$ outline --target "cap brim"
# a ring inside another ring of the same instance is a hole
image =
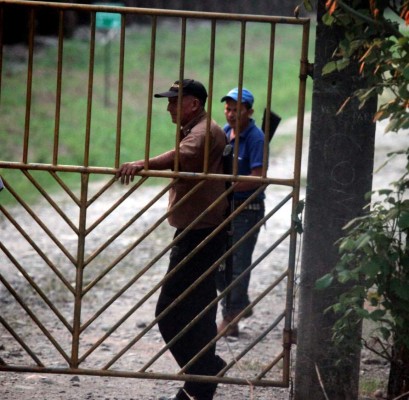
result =
[[[176,91],[168,91],[166,92],[154,94],[154,97],[157,98],[165,98],[176,97],[178,96],[178,92]]]
[[[231,96],[225,96],[221,98],[221,102],[223,102],[229,99],[232,100],[236,101],[237,102],[238,100]],[[245,103],[250,105],[251,108],[254,105],[251,103],[246,101],[242,101],[242,103]]]
[[[223,102],[229,99],[235,100],[236,101],[233,97],[229,96],[225,96],[221,98],[221,102]]]

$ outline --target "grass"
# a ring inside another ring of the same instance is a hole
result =
[[[373,394],[377,391],[382,390],[382,389],[385,385],[385,381],[381,379],[377,378],[370,377],[360,378],[359,388],[359,392],[361,396],[373,396]]]
[[[108,47],[102,44],[98,36],[96,41],[90,124],[87,128],[89,67],[89,40],[88,34],[64,40],[60,120],[58,126],[58,143],[54,139],[56,107],[57,65],[58,44],[35,45],[32,79],[32,93],[29,126],[26,119],[27,61],[18,61],[12,49],[4,49],[0,112],[0,137],[2,150],[0,158],[6,161],[22,161],[25,131],[29,132],[28,143],[28,163],[52,164],[53,160],[53,147],[58,146],[58,165],[85,165],[86,136],[89,132],[89,147],[88,166],[115,167],[115,147],[118,122],[117,102],[119,59],[119,37],[115,38]],[[127,27],[125,46],[123,104],[121,115],[121,135],[120,162],[143,158],[147,128],[148,88],[151,46],[151,32],[149,26]],[[299,72],[302,26],[278,25],[276,31],[272,108],[284,119],[296,115],[298,102]],[[217,25],[216,36],[212,115],[221,126],[225,122],[222,105],[218,100],[231,88],[238,85],[240,54],[240,23],[230,22]],[[269,60],[270,27],[266,24],[247,23],[246,31],[243,84],[255,94],[255,119],[260,125],[262,113],[266,103]],[[180,25],[168,21],[158,25],[155,56],[154,81],[154,91],[167,89],[173,81],[178,78],[181,43]],[[201,80],[207,85],[209,79],[210,45],[210,23],[204,22],[197,23],[187,22],[184,76]],[[166,100],[153,99],[153,113],[149,154],[156,155],[174,146],[175,130],[166,111]],[[4,168],[0,172],[25,198],[35,196],[32,189],[21,176],[21,172]],[[41,183],[52,190],[52,178],[42,172]],[[106,81],[107,56],[109,56],[109,85]],[[71,182],[80,180],[66,173],[64,178]],[[307,110],[311,109],[310,95],[308,91],[306,106]],[[110,106],[105,105],[105,93],[109,93]],[[4,191],[1,195],[6,203],[11,200]]]

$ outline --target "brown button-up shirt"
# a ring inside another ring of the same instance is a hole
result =
[[[193,193],[189,199],[175,209],[169,216],[168,221],[174,227],[182,229],[186,227],[215,201],[222,195],[225,190],[225,182],[217,180],[210,180],[200,184],[201,180],[183,178],[176,181],[169,193],[169,209],[173,206],[198,184],[202,185],[198,190]],[[181,172],[203,172],[205,149],[205,141],[207,125],[207,113],[203,112],[182,128],[179,149],[179,167]],[[225,132],[212,120],[210,126],[209,154],[208,173],[217,174],[223,174],[223,162],[222,157],[226,142]],[[215,208],[208,213],[195,225],[193,229],[199,229],[212,227],[216,227],[223,221],[227,207],[227,199],[222,199]]]

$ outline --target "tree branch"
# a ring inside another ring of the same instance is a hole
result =
[[[338,0],[338,4],[342,9],[373,26],[376,26],[380,24],[380,22],[366,16],[361,13],[350,6],[346,4],[345,4],[343,0]],[[382,24],[385,28],[386,31],[389,32],[398,38],[403,37],[402,33],[393,26],[393,24],[388,23],[385,19],[384,21],[383,19]]]

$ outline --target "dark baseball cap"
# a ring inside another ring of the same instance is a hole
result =
[[[203,84],[197,80],[189,79],[184,79],[182,82],[182,89],[183,95],[191,95],[201,100],[204,105],[207,98],[207,92]],[[175,81],[169,89],[168,91],[160,93],[153,95],[157,98],[164,98],[177,97],[179,92],[180,85],[179,81]]]

